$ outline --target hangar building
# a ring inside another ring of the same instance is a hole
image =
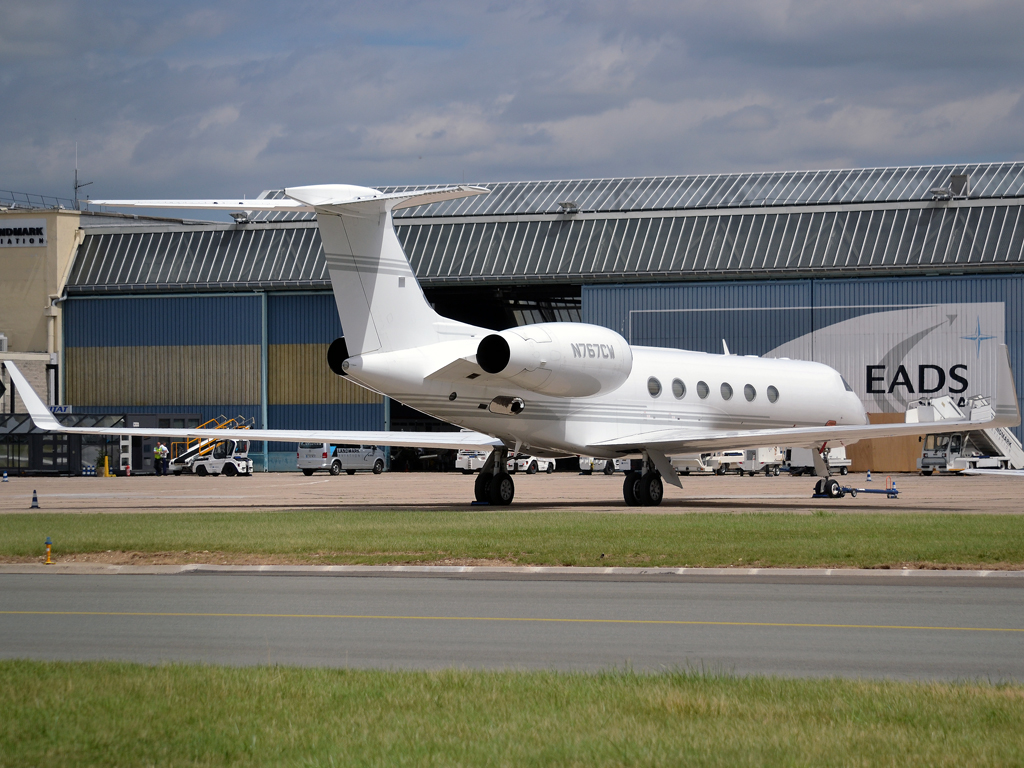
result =
[[[1007,343],[1017,380],[1024,382],[1024,162],[567,181],[485,183],[491,194],[397,211],[395,228],[427,295],[441,314],[495,328],[540,321],[580,319],[613,328],[632,342],[722,353],[724,339],[731,353],[799,357],[832,364],[852,383],[875,420],[891,420],[918,396],[951,394],[958,399],[992,393],[998,344]],[[325,349],[342,332],[333,302],[318,233],[311,214],[255,213],[225,224],[23,205],[0,214],[0,229],[6,220],[45,220],[47,245],[12,244],[0,250],[4,273],[23,275],[37,269],[45,286],[9,292],[8,310],[0,309],[0,328],[15,351],[41,364],[36,380],[50,384],[52,402],[70,404],[74,418],[108,416],[180,421],[234,415],[268,428],[420,429],[444,426],[352,385],[329,372]],[[294,468],[294,446],[270,443],[256,461],[268,469]],[[891,450],[861,455],[875,469],[904,469],[908,458]],[[16,410],[8,393],[5,411]]]

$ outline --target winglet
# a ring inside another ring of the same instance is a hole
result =
[[[1021,423],[1021,417],[1018,399],[1007,345],[1000,345],[1002,353],[997,374],[995,406],[995,419],[1001,427],[1015,427]]]
[[[63,428],[29,384],[27,380],[14,363],[9,361],[3,361],[18,392],[29,411],[30,417],[36,427],[48,431],[59,430]]]

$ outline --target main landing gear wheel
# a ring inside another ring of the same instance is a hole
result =
[[[475,500],[482,503],[489,502],[489,495],[490,483],[493,476],[490,472],[481,471],[475,480],[474,489]]]
[[[664,490],[662,478],[658,472],[648,472],[641,475],[639,472],[632,471],[627,473],[623,485],[623,496],[627,506],[657,506],[662,502]]]
[[[663,483],[660,474],[656,472],[650,472],[645,474],[641,477],[639,485],[640,493],[640,499],[643,506],[656,506],[660,504],[663,498]]]
[[[332,476],[336,476],[340,474],[342,470],[342,466],[340,462],[336,461],[332,463],[329,471]]]
[[[636,486],[638,485],[641,475],[637,472],[631,471],[626,473],[623,485],[623,496],[627,506],[636,506],[640,505],[640,501],[636,492]]]
[[[511,504],[514,497],[514,482],[511,476],[507,472],[503,472],[493,476],[488,489],[489,500],[491,504],[498,506],[505,506]]]

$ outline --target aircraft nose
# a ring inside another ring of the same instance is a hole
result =
[[[855,424],[866,425],[870,423],[866,410],[860,398],[853,392],[847,393],[850,404],[849,412],[851,417],[851,423]]]

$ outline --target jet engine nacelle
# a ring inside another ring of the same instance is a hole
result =
[[[578,323],[543,323],[515,328],[488,335],[478,345],[477,362],[487,373],[498,376],[520,387],[537,393],[563,397],[585,397],[614,391],[626,381],[632,369],[632,353],[629,345],[621,335],[604,327]]]

